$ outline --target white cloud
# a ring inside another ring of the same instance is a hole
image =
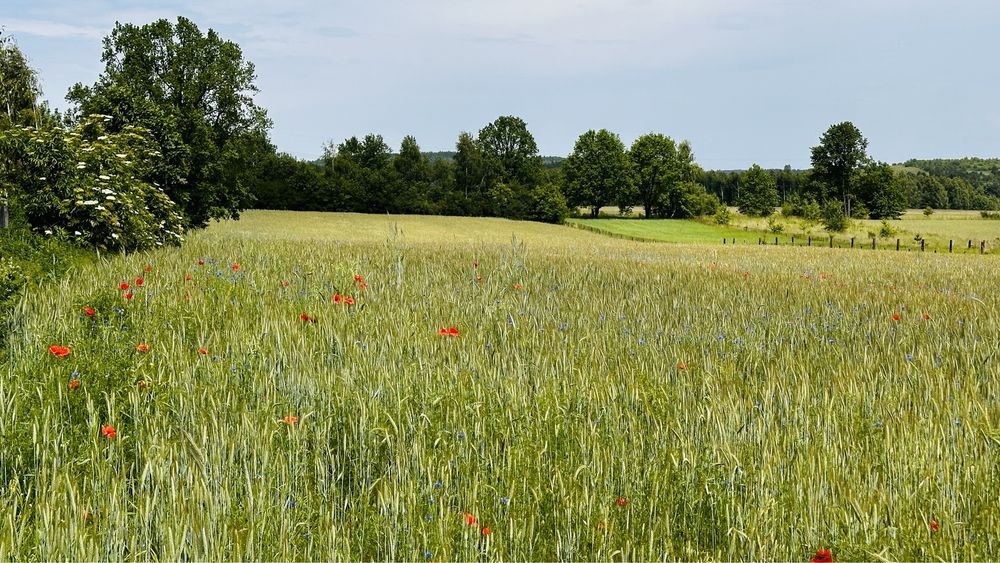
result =
[[[36,19],[29,19],[7,18],[2,23],[6,32],[15,35],[21,34],[52,38],[83,38],[100,39],[109,31],[101,27],[69,24],[64,22]]]

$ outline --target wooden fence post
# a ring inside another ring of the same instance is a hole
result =
[[[833,235],[830,235],[829,240],[829,247],[832,248],[833,248],[833,242],[834,238]]]
[[[985,252],[985,245],[986,243],[984,239],[980,244],[980,254],[984,254]]]
[[[971,249],[972,247],[972,241],[971,238],[968,242],[968,247],[966,248]]]
[[[952,253],[953,251],[953,240],[949,240],[949,253]]]
[[[810,246],[811,246],[811,234],[808,238],[807,245]]]
[[[897,238],[896,245],[896,250],[899,251],[900,249],[900,239]]]
[[[875,250],[876,248],[876,237],[872,237],[872,250]]]
[[[852,237],[851,239],[850,248],[852,248],[852,250],[855,246],[855,237]]]
[[[777,245],[778,245],[778,237],[775,237],[775,241],[774,244]]]
[[[794,236],[791,236],[791,240],[790,245],[794,246],[795,245]]]
[[[925,248],[925,240],[923,239],[921,239],[921,252],[924,252]]]

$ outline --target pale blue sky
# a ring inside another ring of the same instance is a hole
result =
[[[1000,156],[1000,79],[995,58],[1000,51],[1000,1],[860,0],[829,1],[751,0],[429,0],[309,1],[248,0],[104,1],[3,0],[0,23],[16,39],[40,74],[46,98],[59,108],[70,84],[95,81],[100,71],[101,40],[118,20],[140,24],[181,14],[239,44],[258,71],[259,100],[275,123],[271,135],[279,150],[304,158],[317,158],[325,142],[376,131],[396,148],[404,135],[413,133],[424,150],[452,150],[460,130],[475,132],[501,114],[523,117],[545,155],[566,155],[586,129],[608,128],[628,143],[649,130],[691,141],[698,161],[705,168],[745,168],[755,161],[767,167],[808,167],[809,149],[831,123],[852,120],[870,140],[869,150],[877,159],[896,162],[912,157]]]

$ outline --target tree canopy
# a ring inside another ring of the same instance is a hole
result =
[[[779,202],[776,179],[771,175],[767,174],[759,165],[755,164],[740,176],[740,190],[738,199],[739,211],[745,215],[766,216],[771,215]]]
[[[846,121],[830,126],[820,139],[820,144],[811,148],[811,161],[813,168],[813,176],[825,189],[826,193],[820,194],[820,199],[827,199],[828,195],[839,194],[847,217],[851,216],[851,182],[855,171],[866,163],[868,157],[866,153],[868,142],[853,123]]]
[[[212,29],[203,34],[191,20],[179,16],[175,24],[165,19],[141,26],[118,23],[105,39],[102,57],[104,71],[93,86],[75,85],[67,96],[81,114],[103,114],[111,116],[110,130],[121,130],[127,126],[139,126],[149,130],[160,148],[161,160],[152,168],[150,180],[158,183],[179,206],[189,226],[202,227],[211,219],[235,217],[251,203],[249,182],[266,155],[274,152],[265,135],[270,125],[265,110],[256,105],[252,97],[257,91],[253,64],[245,60],[239,45],[223,39]]]
[[[628,207],[629,196],[632,185],[632,165],[618,136],[604,129],[598,131],[590,130],[580,136],[576,142],[573,151],[564,163],[565,187],[568,203],[573,207],[585,206],[590,208],[592,216],[596,217],[603,206],[618,203],[622,207]]]

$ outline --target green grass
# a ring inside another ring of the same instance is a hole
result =
[[[1000,559],[1000,410],[997,403],[1000,290],[996,257],[772,247],[637,243],[564,227],[495,220],[251,212],[241,222],[217,224],[191,237],[186,247],[115,258],[78,269],[58,284],[38,284],[15,306],[18,325],[0,383],[0,559],[118,559],[415,560],[628,560],[675,559],[805,560],[824,547],[839,560]],[[53,343],[73,349],[64,359],[48,354]],[[330,300],[337,293],[357,299],[352,307]],[[131,283],[135,298],[124,300],[121,282]],[[114,440],[100,434],[108,423],[117,429]],[[459,337],[440,336],[446,327],[457,327]],[[77,371],[80,387],[67,387]]]
[[[733,238],[740,244],[756,244],[762,239],[769,244],[774,244],[776,236],[780,245],[807,245],[811,237],[813,245],[828,246],[830,234],[821,225],[796,218],[778,218],[783,232],[771,233],[766,219],[738,215],[733,209],[734,217],[729,226],[716,225],[709,220],[701,221],[688,220],[621,218],[609,217],[597,219],[574,218],[567,221],[570,225],[625,238],[666,242],[722,244],[724,238],[731,245]],[[900,239],[900,249],[918,251],[922,245],[917,236],[925,240],[924,247],[926,252],[949,252],[949,241],[953,241],[953,251],[979,253],[980,242],[985,242],[986,252],[1000,252],[1000,221],[983,219],[978,212],[942,210],[927,218],[918,210],[909,210],[899,221],[888,221],[895,232],[888,236],[881,236],[882,221],[873,220],[853,221],[845,232],[833,234],[835,247],[850,247],[852,237],[856,248],[871,248],[871,233],[877,234],[876,248],[895,250],[896,238]],[[971,239],[973,245],[970,251],[968,243]]]

